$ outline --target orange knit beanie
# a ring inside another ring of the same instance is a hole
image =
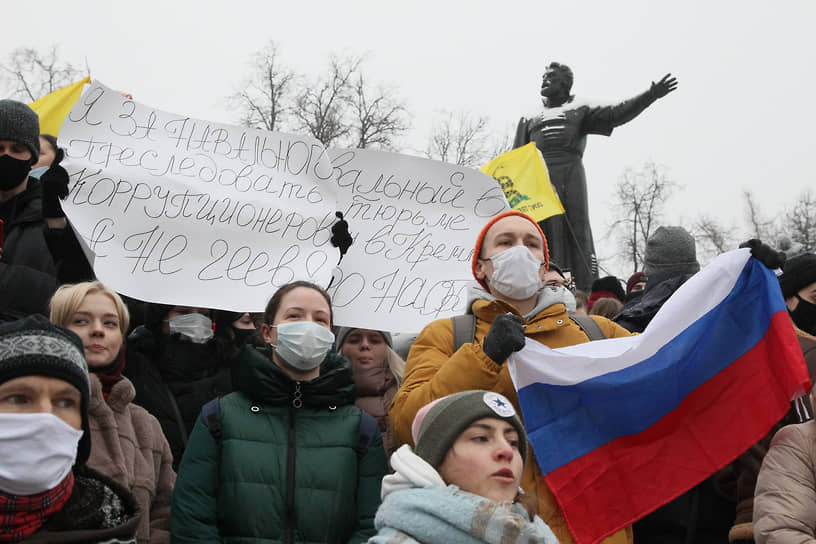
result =
[[[483,228],[480,232],[477,238],[472,261],[472,272],[476,280],[485,290],[489,290],[486,283],[476,277],[476,265],[478,261],[483,241],[486,234],[490,227],[500,220],[509,216],[516,215],[524,218],[531,222],[536,228],[541,236],[543,243],[543,251],[545,258],[545,269],[549,271],[549,261],[550,261],[547,241],[545,236],[538,223],[525,213],[514,210],[508,210],[497,215],[490,220]]]

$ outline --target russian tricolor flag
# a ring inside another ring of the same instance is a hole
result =
[[[581,544],[595,543],[675,498],[723,467],[764,436],[789,408],[792,399],[808,391],[810,379],[775,276],[746,249],[725,253],[685,283],[665,304],[641,336],[604,340],[553,350],[528,338],[524,349],[509,358],[509,368],[516,387],[529,440],[546,481],[558,501],[575,540]]]

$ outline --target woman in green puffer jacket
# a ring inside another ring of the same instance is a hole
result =
[[[355,393],[350,365],[344,357],[328,352],[333,342],[331,305],[328,293],[314,284],[299,281],[282,286],[268,302],[261,331],[268,348],[243,347],[233,374],[234,393],[213,401],[217,404],[205,407],[193,430],[179,470],[172,505],[171,524],[172,542],[361,543],[374,535],[373,519],[380,502],[380,485],[387,466],[379,432],[354,405]]]

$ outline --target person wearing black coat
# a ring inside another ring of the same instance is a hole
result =
[[[203,405],[217,397],[233,391],[230,364],[233,351],[226,349],[222,342],[214,337],[208,309],[148,303],[145,325],[137,327],[127,338],[127,364],[123,373],[134,385],[136,395],[133,402],[141,406],[158,419],[173,454],[173,468],[177,471],[190,433]]]
[[[58,164],[62,157],[61,151],[40,180],[28,176],[32,165],[37,162],[40,153],[39,124],[38,115],[25,104],[11,100],[0,100],[0,219],[4,223],[0,243],[0,321],[10,321],[34,313],[46,314],[48,302],[59,284],[87,279],[92,273],[72,232],[67,226],[58,199],[67,194],[68,175]]]

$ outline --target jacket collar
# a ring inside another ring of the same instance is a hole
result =
[[[102,383],[97,376],[91,372],[90,374],[91,392],[89,407],[89,412],[94,413],[98,413],[107,406],[115,412],[121,412],[132,402],[135,397],[135,389],[131,381],[124,377],[113,386],[106,400],[103,396]]]
[[[320,375],[313,380],[305,382],[296,382],[273,362],[268,348],[245,345],[239,354],[237,364],[233,371],[233,384],[235,388],[255,400],[274,405],[287,404],[294,399],[295,391],[299,390],[303,405],[321,408],[328,406],[339,406],[353,403],[356,397],[354,382],[350,364],[346,358],[330,352],[320,366]]]

